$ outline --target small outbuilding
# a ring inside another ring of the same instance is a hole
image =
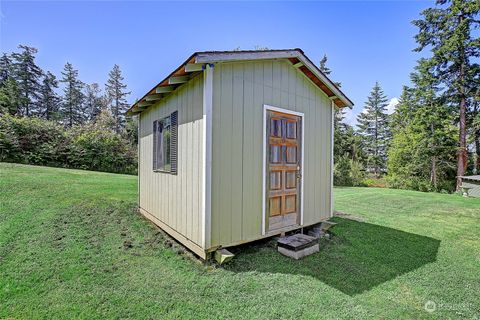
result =
[[[196,52],[167,77],[155,86],[129,109],[129,114],[138,116],[139,132],[139,168],[138,172],[139,208],[142,214],[203,259],[217,249],[233,246],[320,223],[332,216],[333,148],[333,122],[335,108],[351,107],[353,103],[346,96],[300,49],[283,50],[211,52]]]
[[[480,175],[474,175],[470,176],[463,176],[461,177],[462,181],[462,185],[461,186],[464,196],[469,197],[480,197]]]

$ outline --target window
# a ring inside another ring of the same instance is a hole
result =
[[[166,117],[153,122],[153,171],[160,171],[175,174],[177,173],[177,130],[178,126],[177,119],[177,111],[176,111]]]

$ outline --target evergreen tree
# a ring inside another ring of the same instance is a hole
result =
[[[13,76],[12,71],[13,71],[13,67],[11,59],[6,53],[3,53],[2,57],[0,57],[0,86],[9,78]]]
[[[21,104],[22,98],[19,91],[18,86],[14,78],[10,77],[5,80],[0,86],[0,114],[6,114],[17,115]]]
[[[76,124],[80,124],[85,122],[86,118],[84,107],[84,95],[82,91],[84,84],[78,78],[78,70],[74,69],[72,65],[67,62],[62,73],[63,78],[59,81],[65,84],[63,100],[60,110],[64,125],[71,127]]]
[[[58,82],[56,78],[52,73],[48,71],[45,75],[42,82],[40,89],[39,105],[40,109],[40,115],[48,120],[54,120],[59,118],[58,113],[61,101],[60,97],[59,97],[55,91],[58,87]]]
[[[125,122],[125,114],[129,106],[125,97],[131,93],[126,91],[127,85],[123,83],[124,79],[121,73],[120,67],[115,64],[113,68],[109,73],[109,78],[105,86],[106,87],[105,91],[112,116],[116,119],[116,124],[115,129],[118,134],[124,126]]]
[[[327,67],[326,63],[327,65],[328,58],[326,54],[324,54],[324,55],[320,61],[319,66],[319,68],[325,75],[329,75],[331,72],[331,70]]]
[[[357,116],[358,126],[358,131],[362,138],[362,146],[364,151],[367,156],[367,166],[369,170],[374,172],[377,177],[384,171],[387,157],[387,147],[390,136],[390,132],[388,126],[388,116],[386,112],[386,107],[388,104],[388,100],[377,81],[370,94],[362,112]]]
[[[40,67],[35,64],[35,54],[39,51],[35,48],[21,45],[19,47],[23,52],[12,54],[14,71],[15,76],[22,99],[20,103],[20,114],[27,116],[34,114],[38,111],[38,100],[39,96],[40,80],[43,73]]]
[[[392,118],[393,139],[389,149],[388,170],[390,183],[395,187],[416,189],[423,191],[438,191],[442,189],[452,189],[450,183],[455,176],[455,136],[457,131],[454,125],[454,116],[451,109],[444,103],[444,99],[438,96],[440,91],[437,80],[434,76],[432,70],[432,60],[421,59],[411,76],[414,87],[410,89],[405,87],[399,104]]]
[[[334,117],[335,128],[339,128],[342,127],[343,120],[345,119],[345,112],[343,108],[339,108],[335,107],[335,119]],[[319,66],[320,71],[326,75],[328,75],[327,76],[331,74],[331,69],[327,67],[328,56],[325,53],[324,55],[320,61]],[[335,86],[341,87],[341,83],[339,82],[334,82]]]
[[[363,166],[361,162],[362,158],[361,150],[359,146],[359,140],[352,126],[344,122],[345,117],[345,113],[344,109],[335,107],[334,114],[334,185],[359,185],[363,177]],[[332,70],[327,67],[328,58],[325,54],[320,61],[319,68],[325,75],[330,75]],[[342,83],[336,82],[335,83],[339,88]]]
[[[94,121],[105,107],[104,97],[101,96],[101,91],[100,87],[97,83],[93,83],[85,86],[86,93],[85,94],[85,107],[90,121]]]
[[[472,82],[472,68],[475,68],[473,59],[480,56],[480,38],[473,36],[472,31],[480,25],[478,17],[480,10],[480,2],[476,0],[436,0],[436,8],[428,8],[422,12],[423,19],[413,21],[413,24],[419,28],[419,32],[415,38],[418,45],[415,51],[421,51],[427,48],[432,51],[434,64],[434,76],[439,79],[444,86],[444,93],[449,104],[456,107],[458,111],[459,130],[457,164],[457,191],[461,184],[461,177],[466,172],[468,158],[467,147],[467,120],[468,102],[474,94],[474,90],[479,84]]]
[[[403,85],[401,97],[400,95],[399,102],[396,107],[394,112],[390,117],[390,129],[392,134],[395,134],[395,132],[400,130],[408,125],[413,117],[414,116],[415,108],[412,102],[413,100],[413,89]]]
[[[5,53],[4,52],[1,58],[0,56],[0,114],[7,114],[16,115],[19,111],[22,100],[19,89],[18,84],[13,77],[14,76],[13,69],[13,64],[10,56]]]

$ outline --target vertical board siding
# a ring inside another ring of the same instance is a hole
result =
[[[243,62],[216,64],[213,77],[212,206],[211,246],[228,245],[256,239],[262,236],[262,201],[265,193],[262,188],[263,170],[263,105],[266,104],[304,113],[304,212],[304,224],[312,224],[329,217],[330,213],[331,127],[332,110],[330,101],[324,93],[287,61],[283,60]]]
[[[202,145],[203,133],[203,75],[199,75],[179,88],[165,99],[160,101],[143,112],[140,118],[140,168],[139,172],[140,184],[140,207],[148,212],[176,231],[200,246],[202,245],[202,201],[201,197],[203,189],[202,173],[203,163]],[[178,175],[152,171],[153,151],[153,121],[169,115],[174,111],[178,111]]]

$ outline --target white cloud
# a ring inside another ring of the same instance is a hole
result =
[[[392,98],[387,106],[387,111],[386,109],[387,114],[392,114],[395,110],[396,107],[399,103],[399,99],[395,97],[393,98]]]
[[[346,109],[345,115],[344,122],[350,125],[354,126],[356,125],[356,121],[357,113],[352,110],[348,108],[344,108]]]
[[[363,107],[360,111],[356,108],[351,109],[347,108],[343,109],[345,110],[346,109],[345,115],[344,122],[350,125],[355,126],[357,125],[357,117],[360,113],[364,113],[366,112],[364,108]],[[387,114],[392,114],[395,110],[395,109],[399,102],[399,98],[393,97],[389,102],[386,108],[386,109]]]

